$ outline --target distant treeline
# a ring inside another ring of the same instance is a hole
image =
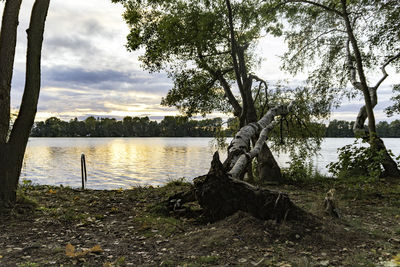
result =
[[[82,121],[80,121],[76,118],[67,122],[54,117],[49,118],[45,121],[35,123],[30,136],[37,137],[84,137],[88,136],[93,137],[213,137],[218,132],[226,136],[232,136],[236,125],[232,119],[228,120],[227,127],[222,127],[223,120],[220,118],[197,120],[193,120],[183,116],[167,116],[160,122],[152,121],[147,117],[125,117],[122,121],[114,119],[89,117]],[[333,120],[325,128],[325,137],[354,137],[352,129],[355,122],[337,120]],[[395,120],[390,123],[382,121],[377,124],[377,132],[380,137],[400,137],[400,120]]]
[[[325,137],[354,137],[353,129],[354,121],[350,122],[348,121],[336,120],[332,120],[326,128]],[[400,137],[400,120],[395,120],[390,123],[383,121],[380,122],[376,125],[378,136],[383,137]]]
[[[187,136],[194,137],[213,137],[222,127],[222,118],[195,120],[191,120],[187,117],[179,116],[167,116],[160,122],[152,121],[147,117],[126,117],[121,120],[106,118],[96,118],[91,116],[82,121],[80,121],[76,118],[67,122],[54,117],[49,118],[45,121],[35,123],[31,132],[31,136],[36,137],[84,137],[88,136],[93,137],[183,137]]]

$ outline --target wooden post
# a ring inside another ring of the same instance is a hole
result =
[[[82,184],[82,189],[86,189],[85,188],[87,181],[87,176],[86,165],[85,156],[83,153],[81,156],[81,168]]]

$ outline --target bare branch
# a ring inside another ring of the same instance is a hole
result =
[[[388,77],[388,73],[386,72],[386,68],[390,63],[399,58],[400,58],[400,51],[398,54],[392,57],[391,57],[382,65],[381,70],[383,74],[383,77],[377,82],[375,86],[374,85],[375,90],[377,90],[383,81]]]
[[[259,97],[259,95],[263,84],[266,87],[264,88],[268,88],[267,82],[264,80],[255,75],[251,74],[249,78],[251,79],[259,82],[259,86],[258,90],[254,99],[254,102],[256,102],[258,97]]]

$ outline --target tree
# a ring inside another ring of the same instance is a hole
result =
[[[34,122],[40,89],[41,73],[41,68],[40,66],[44,27],[50,0],[39,0],[35,1],[32,10],[29,28],[27,31],[28,40],[25,87],[22,100],[17,118],[12,127],[10,135],[8,136],[10,116],[10,100],[11,84],[15,54],[16,41],[19,12],[21,4],[21,0],[6,0],[2,20],[0,36],[0,206],[8,206],[16,201],[16,191],[18,184],[24,155],[30,132]]]
[[[354,123],[355,122],[342,121],[336,120],[334,120],[330,122],[326,130],[326,137],[354,137],[354,134],[352,130]]]
[[[284,68],[294,74],[308,67],[315,66],[308,77],[311,85],[323,91],[330,91],[331,95],[346,95],[353,98],[360,92],[364,101],[364,105],[359,112],[353,130],[356,136],[362,137],[369,141],[372,148],[383,153],[385,158],[382,164],[387,175],[400,178],[400,172],[395,161],[390,157],[382,140],[378,137],[373,109],[377,103],[377,91],[388,75],[386,68],[389,64],[399,64],[400,54],[400,39],[398,35],[400,1],[357,0],[351,1],[342,0],[338,1],[322,0],[287,0],[278,2],[278,6],[284,6],[284,12],[291,27],[285,34],[289,49],[285,56]],[[378,68],[382,74],[381,78],[375,81],[373,86],[371,82],[374,72],[376,75]],[[347,83],[351,83],[352,89],[346,90]],[[364,128],[364,123],[368,118],[368,127]],[[341,98],[337,98],[337,104]],[[371,77],[367,78],[368,73]]]
[[[163,100],[162,104],[176,107],[188,116],[198,113],[203,115],[215,111],[232,112],[239,120],[240,127],[258,120],[275,104],[269,97],[270,93],[266,81],[256,76],[254,71],[259,61],[254,51],[257,42],[261,36],[267,32],[279,34],[279,26],[273,14],[265,15],[263,1],[259,0],[233,1],[228,0],[208,1],[183,0],[175,1],[156,1],[114,0],[124,4],[125,10],[124,17],[131,29],[128,39],[127,48],[132,51],[144,48],[145,52],[141,59],[145,68],[150,71],[166,71],[173,81],[174,86]],[[266,143],[264,143],[258,158],[258,166],[259,176],[265,180],[279,180],[281,176],[280,169]],[[255,144],[256,138],[251,141]]]

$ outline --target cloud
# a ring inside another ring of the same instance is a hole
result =
[[[47,19],[42,56],[42,87],[38,110],[40,114],[53,114],[66,118],[73,116],[82,117],[89,115],[96,115],[116,117],[127,115],[135,116],[144,115],[159,117],[170,114],[177,113],[175,109],[159,106],[161,99],[173,85],[164,72],[150,74],[140,68],[138,57],[144,51],[139,51],[131,53],[125,49],[126,37],[129,30],[122,18],[123,9],[121,5],[112,4],[110,0],[69,0],[67,1],[52,1]],[[301,85],[305,78],[304,74],[293,78],[279,70],[280,61],[279,57],[286,48],[281,38],[271,38],[261,40],[257,52],[266,59],[255,73],[261,77],[271,81],[271,90],[275,81],[287,78],[291,87]],[[19,104],[25,81],[26,35],[25,31],[28,27],[33,0],[25,0],[22,5],[18,36],[18,42],[14,72],[12,95],[12,106],[16,108]],[[379,91],[379,104],[375,110],[382,116],[381,110],[386,107],[392,93],[390,84],[398,83],[399,75],[393,75],[391,70],[390,75]],[[343,103],[342,107],[334,111],[335,114],[341,114],[348,118],[355,118],[362,102],[353,101]],[[4,6],[4,2],[0,2],[0,11]]]
[[[80,54],[84,56],[91,54],[96,54],[100,52],[100,51],[93,42],[89,39],[83,36],[75,35],[68,35],[64,36],[56,36],[48,38],[44,43],[43,56],[45,60],[49,60],[52,56],[56,56],[60,57],[60,55],[65,58],[65,53],[69,53]]]
[[[143,71],[137,70],[133,70],[129,72],[111,69],[90,70],[80,67],[54,66],[52,67],[47,67],[43,69],[43,86],[48,87],[54,87],[78,89],[85,89],[89,95],[92,91],[94,93],[99,93],[95,90],[126,92],[144,92],[156,95],[160,98],[166,94],[168,90],[172,88],[172,82],[167,78],[166,74],[158,73],[151,75]],[[120,94],[121,99],[125,96]]]
[[[84,85],[97,84],[105,82],[130,82],[131,80],[128,74],[119,71],[113,70],[96,70],[92,71],[81,68],[57,67],[53,67],[53,68],[45,70],[43,77],[46,81],[51,82],[70,84],[77,84]]]

